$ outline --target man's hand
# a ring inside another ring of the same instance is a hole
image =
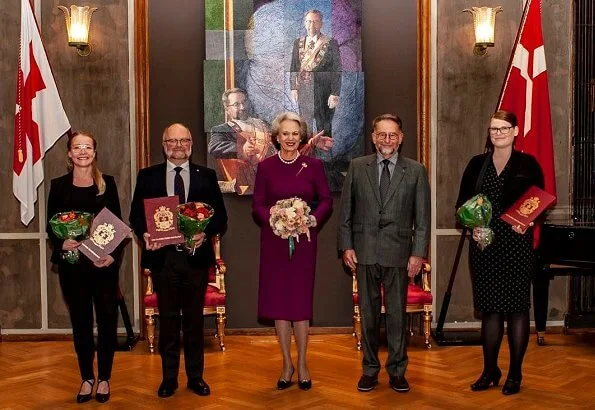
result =
[[[161,242],[157,242],[151,243],[150,240],[150,235],[147,231],[143,234],[143,238],[145,242],[145,246],[147,250],[154,251],[159,249],[163,247],[162,243]]]
[[[95,267],[100,268],[107,267],[111,265],[114,261],[114,258],[110,255],[108,255],[104,257],[99,259],[98,261],[94,262]]]
[[[252,142],[248,141],[246,141],[242,148],[245,157],[250,158],[254,156],[258,153],[257,147]]]
[[[204,231],[193,236],[192,238],[194,242],[194,249],[196,249],[203,245],[204,242],[206,238],[206,233],[205,235]]]
[[[338,105],[339,101],[339,96],[331,95],[330,95],[328,99],[328,107],[331,109],[333,109]]]
[[[347,249],[343,251],[343,263],[352,270],[356,270],[357,260],[356,253],[355,253],[354,249]]]
[[[316,134],[308,140],[308,144],[317,148],[323,151],[327,151],[333,147],[334,142],[332,138],[327,136],[323,135],[325,131],[323,130]]]
[[[294,103],[297,103],[298,99],[298,91],[296,90],[291,90],[291,98]]]
[[[76,241],[72,239],[65,239],[61,248],[66,251],[71,251],[76,249],[80,246],[81,242]]]
[[[408,273],[408,276],[412,278],[413,277],[418,274],[420,270],[422,265],[422,258],[417,256],[410,256],[408,263],[407,269]]]

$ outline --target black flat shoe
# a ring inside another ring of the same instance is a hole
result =
[[[298,385],[300,389],[306,391],[312,388],[312,381],[310,380],[299,380],[298,378]]]
[[[505,395],[511,395],[516,394],[520,392],[520,386],[521,382],[511,379],[507,379],[502,389],[502,393]]]
[[[295,371],[295,369],[293,369],[289,378],[289,380],[286,380],[282,378],[278,379],[277,384],[277,388],[278,390],[282,390],[286,389],[292,385],[293,383],[291,379]]]
[[[99,385],[103,382],[107,383],[108,387],[108,392],[106,393],[102,393],[96,392],[95,398],[97,402],[102,403],[104,403],[108,401],[110,397],[110,389],[109,380],[99,380],[98,383],[98,388],[99,390]]]
[[[210,388],[206,382],[201,378],[197,378],[188,382],[187,387],[195,393],[200,396],[206,396],[210,395]]]
[[[499,368],[496,368],[496,370],[490,374],[483,373],[477,381],[470,386],[472,391],[483,391],[488,389],[492,385],[497,388],[502,374]]]
[[[162,398],[166,398],[172,396],[175,392],[176,388],[177,390],[178,385],[177,381],[174,381],[164,380],[159,387],[158,392],[157,391],[158,396]]]
[[[76,397],[77,404],[78,403],[84,403],[89,401],[92,397],[92,393],[95,382],[94,378],[89,380],[83,380],[79,389],[79,392]],[[80,392],[82,388],[85,383],[89,384],[91,386],[91,390],[90,393],[86,394],[81,394]]]

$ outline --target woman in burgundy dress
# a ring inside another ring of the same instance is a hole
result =
[[[296,114],[287,112],[279,115],[272,123],[272,142],[279,151],[277,155],[270,157],[259,163],[255,183],[253,199],[253,215],[261,230],[260,240],[261,244],[259,284],[258,313],[259,317],[274,320],[283,358],[283,369],[276,386],[281,390],[290,386],[294,368],[291,358],[291,329],[293,325],[298,351],[298,385],[303,390],[311,389],[311,380],[306,360],[309,325],[313,312],[313,294],[317,246],[317,231],[332,214],[332,201],[322,162],[318,159],[302,155],[298,151],[300,144],[307,138],[307,128],[303,119]],[[310,228],[311,241],[302,235],[299,242],[295,241],[295,250],[290,260],[288,240],[276,236],[269,224],[270,210],[279,199],[299,197],[309,204],[312,210],[311,214],[316,220],[317,228]]]

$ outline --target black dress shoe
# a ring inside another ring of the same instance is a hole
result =
[[[291,376],[290,374],[289,380],[286,380],[282,378],[278,379],[277,384],[277,388],[278,390],[282,390],[286,389],[292,385],[293,384],[292,380],[291,380],[295,370],[296,369],[292,369]]]
[[[409,391],[410,387],[405,377],[403,376],[390,376],[389,383],[389,384],[394,391],[401,393],[405,393]]]
[[[310,380],[299,380],[298,378],[298,385],[300,389],[306,391],[312,388],[312,381]]]
[[[197,378],[199,379],[195,379],[188,382],[187,387],[191,390],[198,395],[202,396],[206,396],[210,395],[210,389],[208,385],[202,378]]]
[[[484,372],[476,382],[470,385],[471,391],[483,391],[488,389],[492,385],[497,388],[502,374],[499,368],[495,368],[497,369],[490,373]]]
[[[76,398],[77,403],[84,403],[89,401],[92,397],[92,393],[95,381],[94,379],[89,379],[91,380],[83,380],[80,387],[79,392],[77,395]],[[89,384],[91,387],[90,393],[86,394],[81,394],[80,392],[82,388],[85,383]]]
[[[369,376],[364,374],[360,378],[357,385],[357,389],[360,391],[365,392],[373,390],[378,383],[378,379],[377,376]]]
[[[174,381],[164,380],[159,387],[158,392],[157,391],[158,396],[162,398],[166,398],[172,396],[175,392],[176,388],[177,390],[178,385],[177,381]]]
[[[110,388],[109,381],[107,380],[99,380],[98,383],[98,388],[99,390],[99,385],[103,382],[107,383],[108,387],[108,392],[106,393],[102,393],[96,392],[95,398],[97,402],[102,403],[104,403],[108,401],[110,397]]]
[[[505,395],[511,395],[516,394],[520,392],[520,386],[521,382],[511,379],[507,379],[502,389],[502,393]]]

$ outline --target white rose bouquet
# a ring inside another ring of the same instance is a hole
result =
[[[310,214],[311,209],[305,201],[296,197],[279,200],[270,210],[270,216],[269,223],[275,235],[288,240],[289,244],[289,258],[291,258],[295,250],[295,245],[294,238],[299,244],[299,236],[305,234],[309,242],[310,240],[310,232],[308,228],[315,227],[317,223],[315,217]]]

